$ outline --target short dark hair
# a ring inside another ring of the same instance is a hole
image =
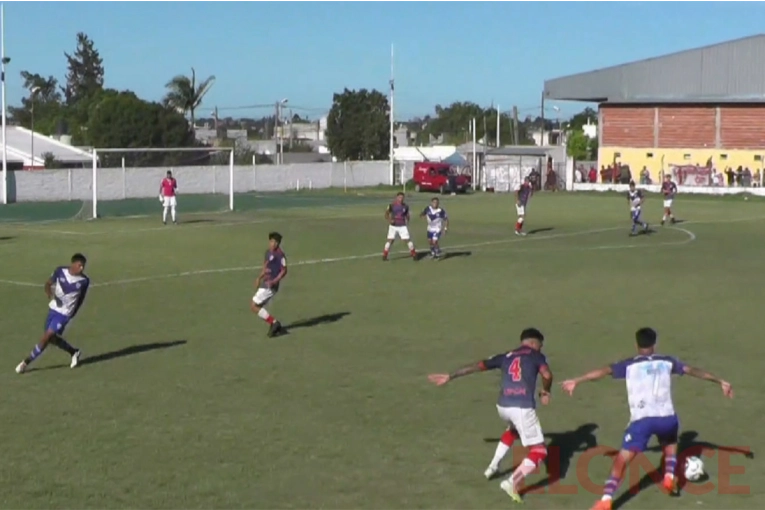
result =
[[[78,262],[84,265],[88,262],[85,256],[81,253],[75,253],[71,258],[71,263],[76,263]]]
[[[644,327],[637,330],[636,335],[636,341],[639,348],[643,349],[647,349],[655,346],[657,341],[657,333],[653,328]]]
[[[166,175],[170,176],[172,175],[172,171],[168,170],[166,174]]]
[[[544,342],[544,336],[541,331],[536,328],[526,328],[521,332],[520,339],[522,341],[531,339],[535,339],[542,343]]]
[[[282,240],[282,236],[280,233],[276,232],[270,232],[267,239],[276,241],[277,244],[281,244]]]
[[[402,197],[406,195],[402,192],[398,192],[396,195],[397,197],[400,196]]]
[[[636,185],[634,180],[632,180],[629,182],[629,186],[634,186]]]

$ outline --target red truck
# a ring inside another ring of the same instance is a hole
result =
[[[471,176],[457,173],[450,164],[438,162],[419,162],[414,165],[413,178],[416,192],[438,192],[442,194],[451,193],[466,192],[471,188],[472,184]]]

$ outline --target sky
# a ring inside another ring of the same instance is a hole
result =
[[[518,105],[521,116],[538,114],[544,80],[761,33],[765,4],[756,2],[67,2],[5,2],[5,54],[12,59],[6,70],[8,104],[16,105],[25,94],[19,72],[25,70],[64,79],[66,68],[64,53],[74,51],[77,31],[90,35],[104,60],[106,87],[132,90],[146,100],[161,100],[166,82],[176,74],[189,74],[193,65],[198,77],[217,76],[196,117],[208,116],[217,105],[220,117],[258,117],[272,113],[273,107],[246,108],[253,105],[271,105],[285,97],[296,114],[317,118],[329,110],[333,94],[347,88],[389,90],[391,44],[394,48],[395,114],[397,121],[433,113],[435,105],[447,105],[455,101],[471,101],[485,106],[498,105],[504,111]],[[565,117],[588,106],[580,103],[556,103]]]

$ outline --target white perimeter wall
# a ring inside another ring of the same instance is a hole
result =
[[[258,192],[277,192],[311,187],[315,189],[371,187],[390,184],[390,167],[388,161],[325,163],[282,165],[234,166],[234,193]],[[129,198],[144,198],[157,196],[160,182],[168,170],[172,171],[178,182],[179,194],[229,193],[230,166],[196,166],[189,167],[115,168],[98,168],[97,190],[98,200],[113,200]],[[8,196],[10,201],[20,202],[37,201],[85,200],[92,199],[92,168],[70,169],[8,172]]]
[[[679,193],[684,194],[723,195],[749,194],[759,196],[765,196],[765,188],[759,187],[717,187],[695,186],[678,186]],[[572,186],[573,191],[594,191],[605,192],[609,191],[624,192],[628,192],[629,186],[625,184],[601,184],[579,183],[573,183]],[[659,193],[661,189],[660,185],[637,185],[638,188],[653,193]]]

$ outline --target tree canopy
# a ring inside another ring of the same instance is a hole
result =
[[[74,145],[119,148],[173,148],[198,146],[185,114],[190,113],[192,119],[196,109],[215,78],[210,77],[197,85],[194,70],[191,78],[177,76],[168,82],[169,92],[163,103],[145,101],[130,91],[120,91],[104,88],[105,70],[104,63],[93,41],[85,33],[77,33],[74,53],[64,53],[67,65],[65,84],[61,86],[57,78],[24,70],[20,74],[28,94],[22,98],[20,107],[9,107],[10,118],[15,123],[29,128],[46,135],[71,135]],[[205,163],[209,158],[190,153],[153,152],[149,153],[103,154],[101,163],[106,166],[117,164],[123,156],[132,165],[192,164]]]
[[[333,103],[328,115],[326,136],[328,147],[333,155],[339,160],[383,160],[389,157],[390,144],[389,129],[389,105],[387,97],[379,91],[363,89],[357,91],[346,89],[342,93],[333,95]]]

